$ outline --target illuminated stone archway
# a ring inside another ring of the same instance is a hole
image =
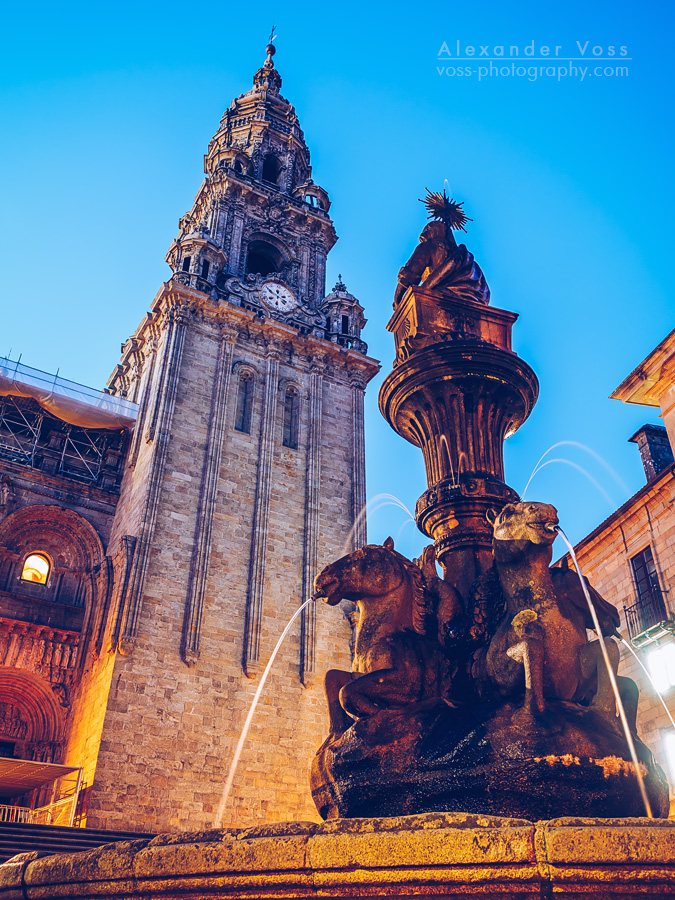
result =
[[[92,598],[91,573],[104,557],[104,550],[100,539],[93,526],[78,513],[60,506],[43,504],[24,507],[15,511],[0,523],[0,589],[11,593],[20,588],[24,594],[27,590],[34,599],[64,602],[89,610]],[[47,584],[34,589],[21,582],[21,572],[28,554],[42,554],[50,560],[51,568]]]
[[[15,757],[52,762],[58,760],[65,735],[65,714],[60,702],[49,683],[38,676],[25,670],[4,666],[0,670],[0,742],[11,742],[15,744]]]

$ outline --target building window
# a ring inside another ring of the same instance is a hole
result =
[[[205,280],[208,278],[209,270],[209,260],[203,260],[201,266],[201,278]]]
[[[323,201],[322,203],[321,199],[311,194],[307,194],[305,197],[305,202],[311,206],[323,210],[324,208]]]
[[[235,418],[235,430],[249,434],[251,427],[251,416],[253,385],[253,379],[250,373],[245,372],[240,375],[238,385],[237,400]]]
[[[341,320],[341,330],[343,335],[349,335],[349,317],[346,315],[342,315]]]
[[[42,554],[35,553],[28,556],[25,561],[21,575],[21,580],[45,585],[47,582],[51,566],[47,557]]]
[[[296,388],[291,387],[287,389],[285,396],[283,430],[283,445],[294,450],[298,448],[299,412],[299,396]]]
[[[187,272],[189,271],[191,262],[191,258],[192,257],[188,256],[183,259],[182,264],[182,271]]]
[[[651,547],[647,546],[643,551],[630,559],[638,595],[638,603],[635,611],[643,630],[661,622],[668,618],[659,584]]]

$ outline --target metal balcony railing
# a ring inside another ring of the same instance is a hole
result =
[[[629,607],[624,607],[624,613],[630,639],[634,646],[639,648],[656,641],[670,633],[675,635],[675,621],[665,602],[660,595],[643,597],[636,603]]]

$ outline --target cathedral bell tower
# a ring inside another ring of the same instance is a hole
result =
[[[205,156],[205,178],[192,210],[179,221],[180,231],[166,258],[173,271],[172,281],[207,293],[216,300],[229,301],[256,313],[260,318],[271,317],[286,323],[302,335],[324,338],[333,325],[326,319],[334,304],[334,296],[325,297],[326,256],[338,238],[329,215],[330,201],[327,193],[312,180],[310,155],[293,106],[280,95],[281,77],[273,65],[274,44],[267,45],[267,60],[254,76],[254,89],[234,100],[225,114]],[[340,333],[349,340],[341,343],[365,354],[367,347],[359,338],[364,321],[362,308],[350,294],[349,326]]]
[[[273,63],[274,45],[268,44],[266,62],[254,75],[253,88],[231,102],[205,155],[206,176],[166,258],[172,271],[134,335],[123,346],[123,355],[109,382],[110,392],[133,399],[140,407],[110,544],[117,552],[109,642],[115,660],[102,730],[90,737],[98,753],[87,824],[150,831],[210,828],[258,675],[286,622],[311,591],[315,574],[329,561],[366,541],[358,514],[365,501],[363,399],[366,385],[379,368],[361,339],[363,308],[340,280],[326,296],[326,256],[337,240],[326,191],[313,182],[309,152],[293,106],[280,95],[281,78]],[[242,825],[268,819],[306,819],[315,815],[307,785],[309,764],[325,732],[322,690],[314,672],[350,666],[350,624],[341,610],[318,609],[312,604],[283,648],[255,718],[224,819]]]

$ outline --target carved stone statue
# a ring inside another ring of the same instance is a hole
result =
[[[329,605],[335,605],[344,599],[356,602],[358,609],[352,672],[329,670],[325,680],[332,734],[343,732],[353,723],[353,719],[371,716],[383,709],[393,709],[444,695],[450,684],[450,663],[437,641],[436,613],[439,597],[443,595],[445,602],[444,617],[452,616],[449,604],[456,603],[461,611],[461,598],[432,571],[433,557],[427,553],[424,563],[426,572],[394,550],[394,541],[388,537],[383,546],[368,545],[328,566],[315,579],[315,597],[323,598]]]
[[[494,529],[493,553],[505,604],[505,614],[487,648],[477,653],[473,665],[473,679],[483,692],[489,683],[503,697],[519,697],[525,684],[524,709],[531,714],[545,711],[545,698],[585,701],[611,720],[616,720],[616,705],[599,640],[589,642],[586,630],[594,627],[589,608],[577,577],[560,569],[550,569],[552,549],[558,517],[555,508],[547,503],[506,504],[499,514],[490,516]],[[604,636],[614,635],[620,621],[617,610],[588,585]],[[616,675],[620,652],[615,642],[607,639],[605,643]],[[618,678],[626,699],[634,697],[634,682]],[[637,709],[629,700],[633,725]]]
[[[428,224],[421,233],[419,243],[409,260],[400,270],[394,298],[394,307],[398,305],[408,287],[420,284],[427,289],[447,289],[458,299],[473,300],[487,305],[490,300],[490,291],[484,276],[474,257],[463,244],[458,245],[452,233],[453,229],[464,229],[464,224],[468,219],[461,209],[462,204],[457,204],[446,196],[444,191],[442,195],[428,192],[424,202],[435,221]]]

